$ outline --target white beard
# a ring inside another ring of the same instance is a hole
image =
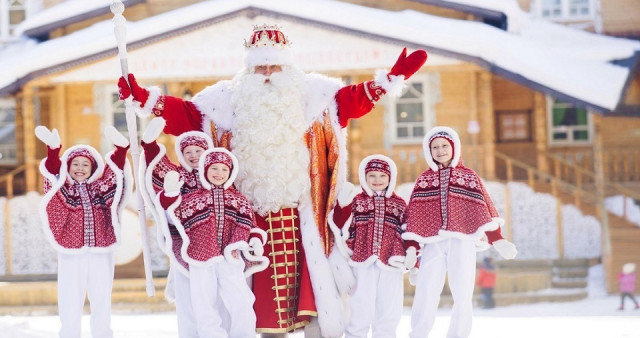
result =
[[[243,74],[236,77],[231,99],[235,115],[232,127],[233,136],[230,148],[239,160],[239,170],[235,185],[243,195],[247,197],[252,204],[254,211],[263,216],[270,212],[275,212],[283,208],[296,207],[302,196],[309,194],[310,188],[309,166],[310,154],[303,138],[310,124],[305,121],[302,92],[304,73],[295,69],[285,68],[281,71],[270,76],[270,83],[264,83],[265,77],[258,74]]]

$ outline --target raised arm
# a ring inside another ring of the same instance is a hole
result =
[[[44,143],[47,147],[47,157],[45,161],[45,167],[50,173],[54,175],[58,175],[60,170],[61,164],[60,160],[59,155],[61,148],[60,137],[57,130],[55,128],[50,131],[49,129],[43,126],[36,126],[35,131],[36,137]]]
[[[140,109],[137,114],[142,117],[146,117],[153,114],[166,120],[167,124],[164,128],[165,133],[177,136],[185,132],[201,130],[202,124],[202,114],[191,101],[183,100],[179,98],[165,95],[161,95],[159,87],[152,87],[148,89],[139,86],[133,74],[129,73],[127,82],[124,77],[120,77],[118,83],[120,100],[124,100],[133,94],[133,99],[137,102]]]
[[[378,71],[374,80],[354,85],[347,86],[340,89],[336,95],[336,100],[338,104],[338,113],[340,124],[343,128],[347,126],[349,119],[358,118],[366,114],[372,110],[375,104],[384,94],[388,93],[395,97],[400,95],[404,85],[404,81],[408,79],[416,72],[420,69],[427,59],[427,53],[423,50],[417,50],[407,56],[407,50],[405,47],[396,62],[389,72],[382,71]]]

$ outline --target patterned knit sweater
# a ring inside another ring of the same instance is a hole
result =
[[[394,193],[391,197],[379,196],[369,196],[365,191],[354,197],[353,201],[348,207],[351,211],[352,220],[348,228],[349,236],[347,240],[347,247],[354,252],[349,263],[353,266],[367,266],[378,260],[380,267],[405,270],[403,264],[405,253],[404,242],[401,237],[406,208],[406,202]]]
[[[40,207],[40,214],[46,235],[53,247],[60,252],[71,253],[79,253],[88,251],[97,252],[105,252],[114,250],[120,239],[120,225],[119,218],[127,198],[130,194],[132,183],[128,167],[125,168],[126,149],[120,148],[107,155],[107,165],[105,166],[96,150],[88,146],[75,146],[66,151],[61,162],[58,158],[59,149],[49,149],[49,157],[42,160],[40,167],[44,180],[44,195]],[[98,167],[86,181],[79,183],[70,178],[66,166],[66,158],[71,149],[76,149],[85,147],[93,156]]]
[[[422,173],[416,182],[409,201],[407,215],[407,228],[403,238],[409,241],[414,241],[422,244],[435,242],[449,237],[467,238],[479,241],[488,231],[489,243],[502,238],[499,232],[499,228],[504,222],[499,216],[493,203],[478,175],[472,170],[466,167],[461,162],[455,167],[440,168],[437,172],[429,169]],[[415,242],[410,244],[416,246]]]

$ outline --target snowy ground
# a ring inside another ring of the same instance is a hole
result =
[[[571,338],[575,337],[586,338],[640,338],[640,310],[617,311],[619,299],[616,295],[605,296],[591,297],[582,301],[570,303],[545,303],[529,305],[516,305],[487,310],[475,309],[471,338]],[[113,314],[112,324],[116,338],[162,338],[177,337],[177,327],[174,313],[161,313],[159,314]],[[54,316],[39,316],[19,317],[5,316],[0,318],[0,336],[14,338],[55,337],[59,326],[58,318]],[[439,309],[431,337],[445,337],[449,319],[450,309]],[[399,327],[397,337],[408,337],[410,330],[410,309],[406,307]],[[83,316],[84,337],[90,337],[88,332],[89,316]],[[295,333],[291,337],[303,337],[303,333]]]

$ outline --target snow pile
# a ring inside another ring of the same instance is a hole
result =
[[[623,214],[626,214],[626,219],[632,223],[640,227],[640,207],[635,203],[634,199],[627,197],[626,198],[622,195],[615,196],[609,197],[605,199],[605,206],[608,211],[618,216],[623,217]]]

